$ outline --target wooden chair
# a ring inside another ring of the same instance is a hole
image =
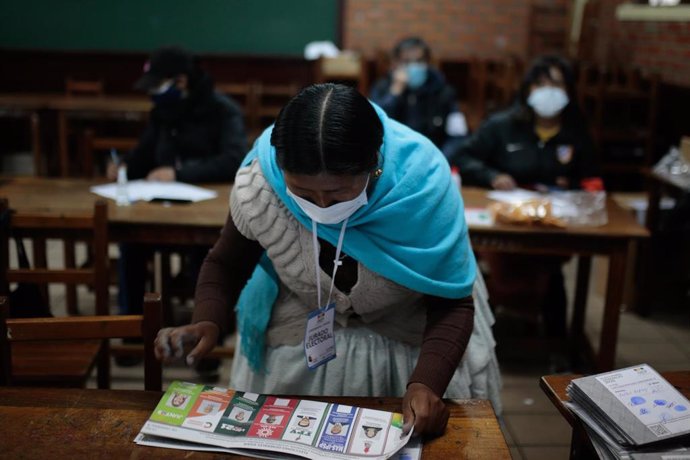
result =
[[[244,83],[217,83],[215,87],[217,91],[230,97],[238,103],[242,109],[244,116],[245,124],[245,128],[248,134],[254,133],[258,129],[256,87],[256,82],[246,82]]]
[[[506,107],[513,101],[517,93],[522,73],[522,64],[517,59],[509,58],[498,60],[489,60],[474,58],[470,59],[467,94],[471,97],[462,106],[469,124],[475,130],[489,114]]]
[[[0,210],[4,223],[0,228],[0,294],[9,295],[10,283],[26,283],[45,287],[44,296],[47,300],[47,285],[52,284],[65,284],[68,313],[77,314],[76,285],[89,285],[94,289],[96,314],[104,316],[109,314],[109,301],[108,285],[109,273],[107,253],[108,242],[107,227],[107,204],[101,200],[95,202],[93,215],[59,215],[47,213],[25,213],[13,215],[5,199],[0,201]],[[108,342],[95,341],[85,344],[66,343],[44,346],[43,358],[35,359],[42,354],[27,351],[26,368],[17,369],[15,376],[18,381],[51,383],[66,386],[83,386],[92,368],[95,357],[98,356],[98,383],[100,388],[107,388],[109,384],[110,364]],[[10,237],[32,239],[34,244],[34,268],[11,268],[9,258]],[[48,268],[45,259],[45,240],[50,238],[66,240],[64,268]],[[87,241],[91,251],[93,262],[89,268],[75,268],[73,244],[76,240]]]
[[[315,61],[315,76],[314,81],[318,83],[329,82],[335,82],[349,84],[356,87],[361,94],[368,95],[369,84],[366,64],[364,58],[358,54],[352,53],[344,53],[338,56],[330,58],[326,57],[322,57]]]
[[[67,77],[65,81],[65,92],[68,96],[79,95],[94,95],[99,96],[104,94],[104,85],[103,80],[81,80],[71,77]]]
[[[641,188],[645,175],[655,161],[656,122],[659,86],[659,76],[655,74],[644,77],[639,69],[628,67],[604,67],[594,64],[580,63],[577,82],[579,102],[590,123],[593,139],[602,157],[602,167],[608,186],[617,189],[623,184],[622,179],[626,177],[637,182],[637,186]]]
[[[274,122],[281,110],[289,101],[293,97],[299,92],[300,88],[298,84],[293,82],[286,84],[269,84],[257,83],[255,91],[257,104],[256,110],[258,134]]]
[[[133,149],[138,145],[139,139],[132,137],[98,137],[93,129],[85,129],[83,134],[79,151],[79,164],[81,167],[81,176],[86,177],[103,177],[105,174],[101,164],[99,168],[94,166],[94,159],[98,153],[105,154],[109,160],[109,153],[111,149],[121,152],[127,152]]]
[[[160,294],[146,294],[144,302],[144,315],[108,316],[103,315],[74,317],[19,319],[8,319],[9,305],[6,297],[0,297],[0,384],[11,385],[25,383],[20,379],[16,379],[16,370],[21,367],[22,354],[17,352],[24,346],[36,346],[37,352],[44,343],[53,343],[57,346],[76,340],[90,340],[103,341],[113,338],[144,338],[144,372],[145,390],[160,391],[162,386],[162,365],[154,356],[154,343],[157,333],[162,326]]]

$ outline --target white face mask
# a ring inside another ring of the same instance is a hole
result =
[[[568,94],[563,89],[550,86],[543,86],[533,90],[529,96],[527,102],[539,116],[546,118],[552,118],[563,110],[569,102]]]
[[[361,207],[367,204],[368,200],[366,192],[368,184],[368,176],[367,181],[362,191],[358,196],[351,200],[337,203],[324,208],[320,207],[313,203],[292,193],[288,186],[286,192],[312,221],[323,224],[336,224],[342,222],[347,219]]]

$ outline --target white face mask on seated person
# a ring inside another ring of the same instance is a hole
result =
[[[369,179],[368,174],[366,182],[361,192],[353,199],[336,203],[326,207],[321,207],[304,198],[296,195],[286,185],[286,192],[291,197],[304,213],[314,221],[323,224],[336,224],[345,221],[361,207],[368,203],[367,190]]]
[[[532,90],[527,100],[528,105],[540,116],[544,118],[551,118],[557,115],[566,107],[569,102],[568,94],[561,88],[547,85],[536,88]]]

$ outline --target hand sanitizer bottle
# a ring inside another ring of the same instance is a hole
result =
[[[118,167],[117,181],[116,200],[117,206],[129,206],[130,202],[128,192],[127,167],[123,164]]]

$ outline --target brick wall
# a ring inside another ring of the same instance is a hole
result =
[[[650,73],[655,72],[660,74],[662,81],[669,84],[686,87],[690,87],[690,22],[656,22],[618,21],[615,17],[616,6],[624,0],[600,0],[599,25],[594,57],[599,63],[620,64],[632,64]]]
[[[344,36],[344,47],[360,51],[367,57],[373,57],[379,50],[390,50],[397,41],[407,36],[419,35],[429,42],[436,57],[443,59],[465,59],[473,56],[486,57],[502,57],[508,55],[527,56],[530,1],[524,0],[345,0]]]

